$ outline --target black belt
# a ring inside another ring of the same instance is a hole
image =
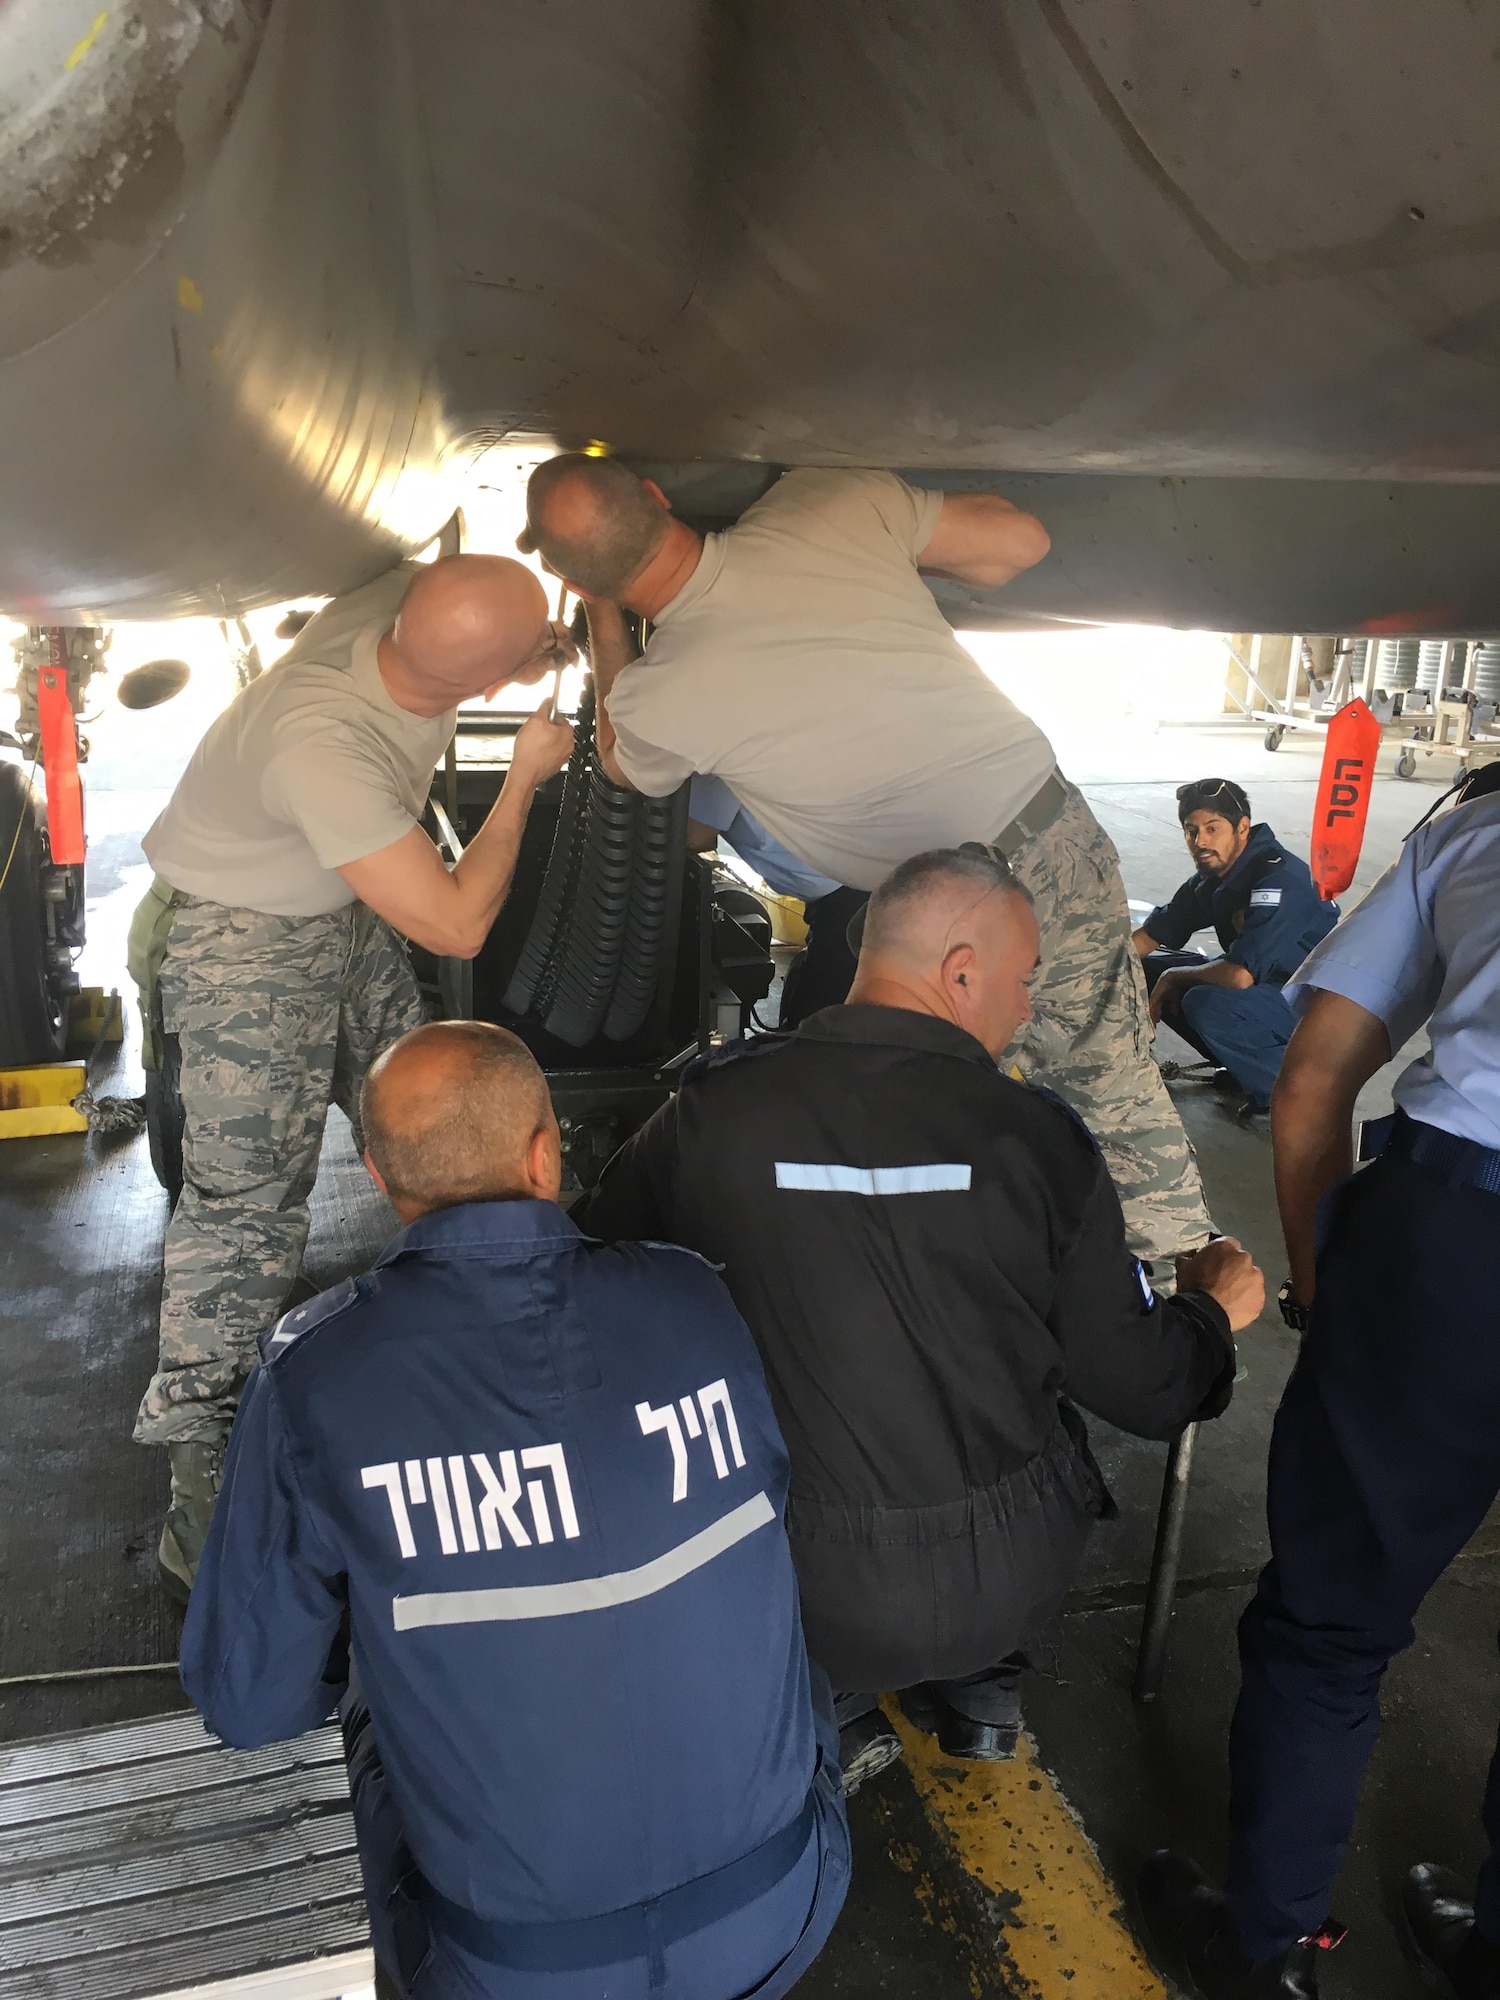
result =
[[[1062,776],[1055,769],[1034,795],[988,845],[1002,854],[1007,861],[1013,861],[1028,841],[1046,829],[1058,817],[1067,801],[1069,788]]]
[[[1388,1119],[1368,1121],[1361,1131],[1360,1157],[1377,1157],[1381,1151],[1407,1159],[1415,1166],[1445,1180],[1450,1187],[1470,1186],[1493,1194],[1500,1194],[1500,1151],[1413,1118],[1399,1109]]]
[[[527,1971],[572,1971],[642,1959],[658,1960],[665,1947],[739,1910],[783,1881],[802,1856],[815,1829],[817,1810],[815,1789],[795,1819],[746,1855],[644,1903],[592,1917],[559,1922],[509,1922],[487,1919],[448,1899],[424,1881],[421,1895],[434,1931],[488,1963]]]

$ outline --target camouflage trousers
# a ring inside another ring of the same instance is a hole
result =
[[[1052,1089],[1082,1117],[1099,1144],[1124,1210],[1129,1246],[1145,1260],[1162,1260],[1206,1240],[1211,1225],[1192,1148],[1150,1052],[1153,1032],[1143,971],[1133,943],[1117,852],[1076,787],[1070,785],[1059,816],[1012,855],[1013,871],[1033,896],[1041,930],[1041,964],[1032,991],[1033,1017],[1000,1062]]]
[[[189,897],[174,913],[159,981],[163,1027],[180,1038],[184,1185],[166,1235],[158,1367],[141,1403],[134,1435],[138,1443],[166,1443],[223,1436],[229,1427],[261,1333],[276,1319],[298,1272],[309,1229],[309,1207],[328,1106],[336,1102],[357,1126],[357,1094],[366,1070],[385,1047],[425,1018],[421,998],[402,943],[388,925],[360,903],[315,918],[275,916]]]

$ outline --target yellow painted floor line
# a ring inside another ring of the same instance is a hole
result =
[[[1028,1993],[1044,2000],[1164,2000],[1165,1989],[1138,1949],[1120,1913],[1120,1899],[1071,1810],[1023,1735],[1016,1760],[1006,1763],[962,1762],[946,1758],[933,1738],[912,1729],[893,1699],[885,1705],[903,1739],[908,1766],[927,1812],[951,1840],[962,1866],[1000,1903],[1001,1950]]]

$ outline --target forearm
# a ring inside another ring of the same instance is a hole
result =
[[[595,741],[601,763],[612,782],[628,787],[629,781],[618,763],[616,735],[608,714],[608,698],[618,678],[635,656],[635,649],[620,607],[606,600],[589,601],[586,608],[589,631],[589,654],[595,694]]]
[[[1358,1092],[1392,1055],[1389,1034],[1381,1018],[1334,991],[1314,992],[1289,1042],[1272,1096],[1271,1114],[1275,1186],[1294,1295],[1304,1306],[1312,1302],[1315,1283],[1315,1217],[1322,1196],[1353,1171],[1353,1119]]]
[[[1199,984],[1238,990],[1246,989],[1255,983],[1254,978],[1247,968],[1225,957],[1207,961],[1202,967],[1173,968],[1167,976],[1177,988]]]
[[[1191,986],[1208,985],[1231,989],[1244,989],[1254,984],[1253,977],[1246,969],[1223,957],[1200,966],[1172,967],[1160,974],[1151,989],[1150,1014],[1152,1021],[1173,1020],[1184,991]]]
[[[446,955],[471,958],[479,953],[511,889],[527,819],[537,788],[535,779],[512,771],[506,777],[501,792],[481,828],[447,876],[451,898],[444,914],[445,928],[456,935],[459,948]]]
[[[1141,926],[1132,931],[1132,943],[1139,957],[1144,959],[1163,947]]]
[[[1223,1405],[1216,1400],[1233,1374],[1233,1342],[1228,1315],[1214,1298],[1191,1290],[1171,1297],[1152,1291],[1127,1247],[1119,1200],[1101,1162],[1092,1196],[1076,1239],[1061,1268],[1047,1323],[1064,1356],[1066,1393],[1086,1409],[1134,1435],[1166,1439],[1198,1414],[1213,1414]]]
[[[1115,1303],[1115,1309],[1086,1330],[1080,1327],[1068,1344],[1067,1392],[1086,1409],[1134,1436],[1167,1440],[1190,1421],[1219,1414],[1226,1404],[1234,1373],[1234,1344],[1226,1315],[1206,1292],[1160,1297],[1152,1313],[1143,1314],[1138,1304]]]
[[[1283,1069],[1272,1096],[1273,1165],[1276,1195],[1294,1296],[1303,1304],[1311,1304],[1315,1287],[1315,1221],[1318,1205],[1328,1190],[1353,1171],[1353,1116],[1357,1087],[1352,1089],[1342,1079],[1299,1066],[1290,1077]]]

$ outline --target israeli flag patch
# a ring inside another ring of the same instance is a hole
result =
[[[1252,908],[1266,908],[1277,907],[1281,903],[1283,892],[1280,888],[1258,888],[1251,891],[1248,904]]]

